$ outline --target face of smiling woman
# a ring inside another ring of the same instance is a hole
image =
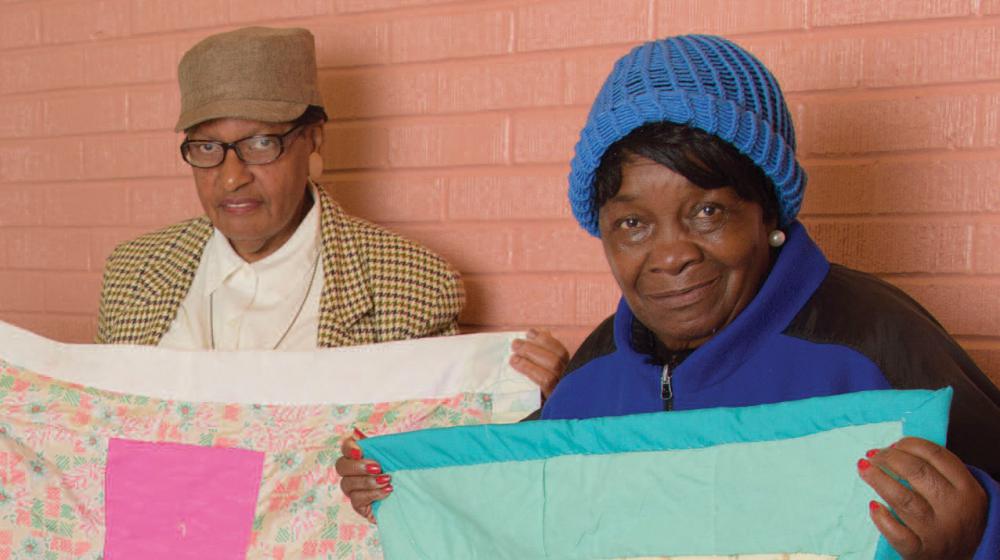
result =
[[[308,164],[309,153],[318,150],[322,142],[322,126],[308,125],[285,137],[283,154],[274,162],[258,165],[248,165],[239,160],[234,150],[229,150],[222,164],[209,168],[192,168],[199,199],[208,217],[230,242],[235,251],[248,262],[259,260],[274,252],[289,239],[311,206],[311,199],[307,196]],[[255,135],[284,134],[293,127],[293,123],[269,123],[231,118],[224,118],[207,122],[195,128],[187,137],[192,140],[232,142]]]
[[[766,237],[775,224],[765,224],[761,205],[740,198],[732,188],[703,189],[666,167],[646,158],[632,156],[623,163],[620,190],[602,206],[599,213],[599,225],[606,257],[623,294],[635,316],[670,349],[692,348],[699,346],[732,321],[753,299],[769,270],[771,252]]]

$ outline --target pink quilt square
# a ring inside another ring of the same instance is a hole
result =
[[[109,443],[105,482],[106,528],[104,559],[108,560],[129,559],[244,559],[249,545],[263,466],[264,453],[240,449],[111,439]]]

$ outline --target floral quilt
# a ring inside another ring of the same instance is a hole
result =
[[[382,558],[375,527],[355,513],[341,492],[334,468],[342,439],[355,427],[368,434],[399,433],[427,427],[477,424],[493,420],[495,400],[504,398],[491,389],[474,387],[452,394],[382,402],[271,404],[230,403],[158,398],[111,391],[55,378],[3,360],[3,332],[0,328],[0,559],[229,558]],[[489,345],[507,348],[511,337],[490,335]],[[414,372],[414,385],[434,371]]]

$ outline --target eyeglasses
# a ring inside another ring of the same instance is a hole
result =
[[[239,160],[248,165],[260,165],[270,163],[278,159],[284,152],[285,138],[304,125],[297,125],[283,134],[255,135],[229,143],[215,141],[185,140],[180,147],[182,157],[190,165],[197,168],[210,168],[215,167],[223,163],[229,150],[234,150]]]

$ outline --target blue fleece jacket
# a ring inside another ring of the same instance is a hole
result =
[[[787,241],[758,294],[736,319],[686,358],[679,366],[667,372],[672,390],[671,409],[684,410],[714,407],[747,406],[866,390],[901,388],[899,383],[892,383],[880,366],[879,350],[851,343],[851,333],[827,333],[823,336],[802,336],[802,328],[789,329],[830,275],[831,265],[798,222],[789,227]],[[542,419],[586,418],[663,411],[666,405],[663,399],[664,367],[653,362],[648,354],[637,352],[632,345],[633,314],[623,298],[613,318],[613,347],[596,351],[585,342],[578,354],[602,354],[578,366],[561,381],[543,408]],[[1000,560],[1000,484],[979,469],[969,467],[990,496],[988,527],[974,560]],[[798,323],[809,323],[808,317]]]

